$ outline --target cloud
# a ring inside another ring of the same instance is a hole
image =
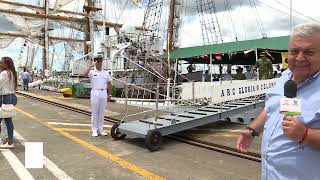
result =
[[[231,9],[229,10],[231,11],[239,7],[240,6],[248,6],[250,5],[248,0],[216,0],[208,1],[190,0],[182,0],[182,2],[186,8],[186,15],[197,15],[199,10],[200,10],[200,12],[208,13],[213,12],[214,9],[216,13],[221,12]]]
[[[286,35],[289,35],[290,31],[290,17],[289,0],[284,1],[276,0],[269,1],[255,0],[251,0],[251,4],[256,6],[251,6],[248,0],[232,1],[232,11],[224,11],[223,7],[225,7],[224,0],[220,0],[215,2],[219,11],[213,17],[217,17],[218,21],[209,17],[209,15],[205,14],[204,15],[207,24],[214,22],[216,28],[219,24],[221,35],[222,33],[224,42],[236,41],[236,36],[238,40],[254,39],[261,38],[263,33],[270,37]],[[313,7],[320,5],[320,2],[309,0],[304,1],[292,0],[293,4],[293,14],[291,26],[293,27],[298,24],[315,20],[320,21],[320,16],[316,8]],[[182,41],[181,45],[184,47],[199,45],[203,44],[202,39],[197,36],[202,37],[200,21],[199,15],[196,19],[187,18],[184,22],[184,29],[181,37]],[[186,14],[195,15],[197,12],[195,1],[185,0],[185,5],[187,9]],[[241,6],[238,2],[242,2]]]
[[[200,22],[198,17],[193,17],[195,16],[188,18],[186,18],[188,22],[184,24],[182,30],[180,39],[181,41],[180,43],[181,47],[195,46],[203,44],[202,43],[202,41],[201,28],[197,28],[200,27]]]

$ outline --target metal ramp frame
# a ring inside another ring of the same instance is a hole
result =
[[[182,113],[174,114],[163,115],[156,118],[154,117],[146,119],[120,123],[114,124],[111,130],[112,137],[116,140],[123,139],[126,135],[130,135],[144,138],[146,147],[151,151],[155,151],[159,149],[162,141],[162,136],[164,136],[186,130],[196,127],[204,125],[238,114],[257,108],[260,105],[264,103],[264,100],[241,100],[236,102],[231,102],[227,104],[221,105],[212,105],[199,108],[195,110],[190,111],[186,111]]]

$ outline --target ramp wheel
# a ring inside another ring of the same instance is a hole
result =
[[[118,126],[121,124],[117,123],[116,123],[112,126],[111,131],[111,136],[112,136],[114,140],[120,140],[125,138],[126,136],[126,134],[121,134],[123,133],[119,132]]]
[[[159,149],[162,142],[162,137],[161,133],[157,130],[152,130],[148,132],[145,139],[145,144],[147,148],[151,151],[157,151]]]

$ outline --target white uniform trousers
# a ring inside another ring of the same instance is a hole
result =
[[[104,121],[104,117],[105,111],[107,104],[107,91],[105,90],[91,90],[91,94],[90,98],[91,102],[91,124],[92,132],[94,132],[98,133],[103,132]]]

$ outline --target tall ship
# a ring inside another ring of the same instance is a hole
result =
[[[261,31],[261,39],[240,41],[234,28],[234,42],[226,42],[223,33],[219,2],[207,0],[198,0],[192,3],[199,20],[202,37],[202,46],[181,48],[181,36],[184,19],[187,15],[186,11],[187,1],[179,0],[151,0],[147,1],[131,0],[123,1],[109,0],[39,0],[33,5],[15,1],[0,0],[1,6],[0,12],[4,17],[17,31],[13,32],[4,32],[0,34],[3,38],[2,47],[5,47],[17,37],[21,37],[21,50],[17,60],[19,67],[28,67],[32,73],[35,81],[29,85],[46,90],[59,91],[66,95],[71,95],[77,97],[88,97],[90,90],[90,81],[81,75],[92,62],[92,57],[99,54],[104,57],[103,67],[113,76],[113,94],[117,102],[130,102],[153,106],[157,98],[164,105],[207,105],[262,95],[275,84],[275,79],[263,80],[250,79],[246,80],[237,80],[231,78],[225,81],[223,77],[230,69],[232,77],[236,68],[253,67],[261,52],[266,50],[273,59],[273,64],[284,64],[288,40],[288,36],[268,38],[264,31],[261,22],[257,25]],[[232,4],[226,0],[223,7],[228,11],[232,11]],[[198,66],[193,71],[184,72],[188,65]],[[235,18],[230,15],[229,18],[231,25]],[[35,59],[41,59],[36,68]],[[61,70],[54,70],[58,63]],[[259,22],[259,15],[256,11],[256,18]],[[274,71],[278,71],[275,67]]]

